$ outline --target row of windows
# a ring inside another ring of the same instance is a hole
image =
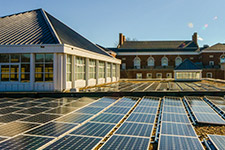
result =
[[[147,79],[152,79],[153,78],[152,73],[147,73],[146,76]],[[142,78],[142,73],[137,73],[136,76],[137,79],[142,79],[143,77]],[[162,73],[156,73],[156,78],[162,78]],[[167,73],[166,76],[166,78],[172,78],[172,73]]]

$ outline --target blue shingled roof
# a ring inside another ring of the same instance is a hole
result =
[[[85,38],[64,24],[46,12],[42,9],[33,10],[25,12],[6,16],[0,18],[0,45],[25,45],[48,44],[67,44],[93,52],[112,57],[111,55]]]
[[[188,59],[185,59],[181,64],[174,69],[175,70],[201,70],[201,68]]]

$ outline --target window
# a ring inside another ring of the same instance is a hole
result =
[[[111,63],[107,63],[107,77],[111,77]]]
[[[142,79],[142,73],[137,73],[136,76],[137,79]]]
[[[134,68],[136,69],[140,69],[141,65],[141,61],[139,57],[135,57],[133,61],[134,61]]]
[[[161,60],[161,65],[164,66],[168,66],[168,58],[164,56]]]
[[[105,68],[105,62],[99,61],[99,78],[105,78],[105,70],[104,72]]]
[[[113,64],[112,67],[112,76],[115,77],[116,77],[116,64]]]
[[[1,81],[14,81],[29,82],[30,80],[30,54],[0,54],[0,59],[1,72]],[[21,75],[20,77],[19,79],[19,75]],[[5,63],[3,64],[1,64],[1,63]]]
[[[209,65],[212,66],[214,66],[214,61],[209,61]]]
[[[155,61],[153,57],[149,57],[147,61],[149,63],[146,65],[150,66],[154,66],[154,61]]]
[[[146,76],[147,79],[152,79],[152,73],[147,73]]]
[[[182,62],[182,58],[180,57],[176,57],[175,62],[175,66],[177,66],[181,64]]]
[[[122,60],[126,60],[125,56],[123,59],[122,57]]]
[[[75,79],[78,80],[84,80],[85,78],[85,58],[83,57],[76,57],[75,72]]]
[[[156,78],[162,78],[162,73],[157,73],[156,76]]]
[[[35,81],[38,82],[52,82],[53,80],[53,54],[36,54],[35,57]]]
[[[126,68],[126,63],[122,63],[122,70],[125,70]]]
[[[209,55],[209,58],[214,58],[214,55]]]
[[[67,69],[66,67],[67,74],[67,78],[66,76],[67,80],[68,81],[72,81],[72,56],[71,55],[67,55]]]
[[[190,56],[190,60],[193,60],[195,58],[191,57]]]
[[[166,78],[172,78],[172,73],[167,73],[166,76]]]
[[[92,79],[96,79],[96,60],[90,59],[89,62],[89,78]]]
[[[211,72],[207,72],[206,74],[206,78],[212,78],[212,73]]]
[[[176,79],[200,79],[201,75],[200,77],[200,72],[177,72],[176,75]]]
[[[221,55],[220,59],[220,63],[225,63],[225,54]]]

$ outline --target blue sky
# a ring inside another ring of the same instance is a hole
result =
[[[225,0],[6,0],[1,0],[0,11],[0,16],[2,16],[34,9],[42,8],[88,39],[93,42],[108,47],[113,47],[118,41],[119,33],[123,33],[127,37],[132,39],[134,38],[140,41],[143,40],[190,40],[193,33],[198,31],[199,37],[199,43],[201,46],[205,44],[212,45],[218,43],[225,43]]]

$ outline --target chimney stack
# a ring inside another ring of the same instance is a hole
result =
[[[197,43],[198,37],[197,32],[195,32],[192,36],[192,41],[197,45],[198,45],[198,41]]]
[[[119,44],[120,46],[123,45],[124,40],[123,39],[123,34],[121,33],[119,33]]]

